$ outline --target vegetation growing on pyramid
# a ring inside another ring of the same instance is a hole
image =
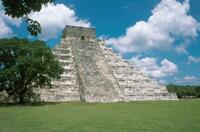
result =
[[[30,41],[26,39],[22,39],[14,38],[12,39],[1,39],[0,42],[0,91],[6,91],[10,98],[14,99],[20,103],[22,104],[28,101],[35,96],[34,91],[37,87],[44,88],[44,86],[51,86],[51,80],[55,78],[60,78],[60,75],[63,71],[62,67],[59,65],[58,61],[55,60],[54,56],[51,51],[51,49],[47,47],[43,41]]]

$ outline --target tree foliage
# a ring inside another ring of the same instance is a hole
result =
[[[178,98],[200,98],[200,86],[181,86],[175,85],[169,84],[171,85],[167,85],[167,88],[169,92],[175,92],[177,94]]]
[[[55,78],[59,78],[61,73],[63,72],[63,69],[55,59],[53,53],[52,55],[51,49],[46,46],[44,42],[40,41],[30,41],[26,39],[20,39],[14,38],[12,39],[1,39],[0,42],[0,91],[5,91],[9,94],[8,95],[21,103],[23,103],[28,100],[31,99],[34,95],[34,88],[38,88],[38,87],[42,88],[45,86],[51,87],[51,80]]]
[[[18,18],[23,17],[28,26],[27,25],[27,30],[29,31],[31,35],[36,36],[40,33],[41,33],[41,28],[40,24],[36,21],[29,18],[28,15],[29,13],[34,12],[40,11],[42,7],[42,5],[47,5],[47,4],[52,2],[55,0],[1,0],[2,2],[3,7],[4,5],[5,14],[12,17],[13,18]]]

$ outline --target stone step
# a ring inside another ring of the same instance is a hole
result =
[[[62,56],[56,55],[56,57],[59,61],[62,60],[68,60],[73,58],[73,56]]]
[[[59,61],[59,63],[63,66],[73,64],[74,62],[70,60],[65,60],[67,61]]]
[[[69,68],[71,67],[68,68],[64,68],[64,72],[66,73],[70,73],[74,71],[74,68]]]
[[[71,94],[67,95],[66,94],[62,95],[64,94],[61,94],[57,95],[43,95],[41,98],[41,100],[51,102],[66,101],[80,101],[80,95],[79,94],[75,94],[69,95]]]
[[[176,94],[170,93],[158,93],[144,94],[140,94],[136,93],[138,94],[131,94],[126,96],[129,96],[130,101],[131,100],[135,98],[135,100],[139,100],[140,99],[144,100],[155,99],[163,99],[161,100],[166,99],[177,99],[177,98]]]
[[[71,47],[66,47],[59,46],[55,47],[54,51],[71,51]]]
[[[129,84],[120,83],[118,84],[122,87],[137,87],[144,88],[142,87],[146,88],[150,88],[151,86],[147,84],[133,84],[135,83]],[[154,85],[154,87],[155,87],[155,86]]]
[[[130,80],[123,80],[125,79],[121,80],[123,79],[118,79],[119,84],[122,85],[127,85],[125,84],[134,85],[140,84],[145,85],[150,85],[150,84],[151,83],[146,82],[142,79],[137,78],[133,78]],[[155,84],[151,84],[152,85],[153,85]]]
[[[51,89],[47,91],[48,93],[61,94],[77,94],[78,90],[79,89],[74,89],[70,88],[68,89]]]
[[[62,72],[64,73],[60,76],[63,77],[71,77],[76,78],[75,73],[76,72],[70,72],[72,73],[68,72]]]
[[[63,82],[59,80],[60,81],[52,81],[52,85],[63,86],[63,85],[67,86],[76,85],[76,80],[71,81],[67,81]]]
[[[69,45],[61,45],[63,44],[60,45],[56,48],[64,49],[71,50],[71,46]]]
[[[138,93],[139,95],[139,93],[144,94],[151,94],[158,93],[156,94],[161,93],[169,93],[165,91],[162,91],[154,89],[150,89],[146,88],[148,89],[125,89],[125,93],[134,94],[134,93]]]
[[[71,53],[59,53],[53,52],[55,55],[56,56],[69,57],[73,56],[72,55]]]
[[[76,76],[72,74],[63,74],[62,73],[61,78],[65,78],[69,80],[74,79],[76,79]]]
[[[115,73],[120,74],[131,74],[142,75],[144,74],[139,71],[133,68],[130,68],[125,66],[123,67],[119,67],[115,68]]]
[[[150,83],[151,81],[150,79],[149,81],[149,79],[145,77],[146,78],[141,77],[143,78],[135,76],[121,76],[117,75],[116,77],[118,81],[124,82],[127,81],[125,82],[134,81],[135,83],[135,80],[146,82]],[[152,82],[152,83],[153,83],[154,82]]]
[[[62,89],[60,90],[65,89],[71,89],[73,91],[78,91],[78,85],[77,84],[75,85],[55,85],[51,88],[56,89]]]
[[[68,70],[74,70],[74,65],[71,64],[63,66],[63,69]]]
[[[151,82],[151,80],[148,80],[149,78],[145,76],[141,75],[131,74],[132,75],[128,74],[118,74],[114,73],[115,77],[119,80],[123,80],[122,81],[125,79],[130,80],[138,80],[147,82]]]
[[[121,67],[128,68],[128,65],[126,64],[114,63],[109,63],[111,67],[116,68]]]
[[[54,49],[53,52],[53,54],[67,54],[71,53],[71,50],[62,49],[58,48],[59,49]]]
[[[61,77],[60,79],[56,79],[53,81],[58,81],[63,82],[70,81],[71,82],[76,81],[76,78],[74,77]]]
[[[57,60],[61,63],[64,63],[73,62],[73,59],[71,57],[67,59],[61,59],[63,60],[59,59]]]
[[[121,83],[120,88],[125,89],[138,89],[142,90],[140,89],[151,90],[158,90],[163,91],[161,90],[165,91],[158,86],[159,85],[155,86],[152,86],[144,84],[133,84],[135,85],[129,84],[122,84]]]
[[[65,69],[64,67],[69,66],[69,67],[73,67],[74,69],[74,64],[72,63],[60,63],[61,66]]]
[[[73,70],[65,70],[64,68],[63,74],[68,75],[75,75],[75,71]]]

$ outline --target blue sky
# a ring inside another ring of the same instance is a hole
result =
[[[195,85],[200,84],[200,6],[200,0],[130,0],[103,0],[99,1],[89,0],[56,0],[54,4],[51,4],[41,10],[41,12],[35,13],[31,13],[29,16],[34,19],[37,20],[41,23],[43,30],[42,34],[37,38],[45,40],[50,47],[54,47],[59,42],[62,31],[65,25],[72,25],[97,28],[97,37],[106,39],[108,46],[113,48],[117,52],[121,54],[123,58],[127,59],[132,63],[139,67],[150,76],[156,79],[162,83],[189,84]],[[35,38],[30,36],[26,30],[23,20],[19,19],[12,20],[11,18],[4,15],[3,9],[0,9],[0,16],[0,38],[17,36],[20,37],[27,37],[34,40]]]

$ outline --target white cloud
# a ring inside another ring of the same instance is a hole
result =
[[[197,34],[200,29],[200,25],[192,16],[188,15],[189,10],[190,8],[189,1],[185,1],[181,3],[175,0],[163,0],[152,10],[152,14],[149,18],[147,22],[143,21],[139,21],[134,25],[130,27],[126,30],[126,34],[121,36],[118,38],[111,38],[107,40],[107,44],[111,44],[112,45],[121,52],[123,53],[128,52],[140,52],[145,51],[151,49],[169,49],[174,42],[175,44],[176,40],[178,40],[184,42],[191,39],[195,38],[198,34]],[[182,48],[181,50],[179,46],[178,51],[182,50],[182,52],[187,52]]]
[[[193,63],[199,63],[200,61],[200,57],[198,57],[188,56],[188,64]]]
[[[1,28],[0,33],[0,38],[3,38],[9,36],[13,33],[11,29],[6,25],[2,19],[1,17],[0,19],[0,30]]]
[[[186,49],[186,45],[182,44],[180,45],[176,47],[175,46],[175,51],[179,54],[188,54],[188,51]]]
[[[38,21],[41,25],[42,29],[42,34],[41,32],[40,38],[44,39],[45,40],[55,38],[57,38],[59,32],[63,30],[65,26],[65,25],[69,25],[85,27],[89,27],[92,25],[87,20],[79,19],[76,15],[74,11],[65,5],[63,4],[48,4],[47,6],[43,6],[40,12],[36,12],[32,13],[29,15],[30,17],[31,18]]]
[[[174,78],[174,79],[176,82],[176,84],[183,85],[200,85],[199,79],[197,77],[189,75],[188,75],[183,78]]]
[[[193,82],[191,81],[196,81],[198,79],[194,76],[185,76],[184,80],[186,81]]]
[[[161,79],[157,81],[159,82],[157,83],[164,85],[168,84],[167,83],[167,81],[163,79]]]
[[[170,61],[166,59],[164,59],[159,63],[161,64],[157,64],[157,59],[155,58],[145,57],[147,58],[140,58],[138,55],[137,57],[133,57],[130,61],[131,62],[137,66],[139,68],[145,73],[146,73],[150,76],[154,78],[160,78],[170,76],[176,74],[178,72],[178,68],[177,65]]]
[[[21,24],[22,20],[21,22],[21,19],[14,19],[6,15],[5,16],[5,12],[2,7],[1,2],[0,5],[0,38],[9,37],[10,37],[14,34],[13,31],[9,25],[13,25],[17,27]]]

